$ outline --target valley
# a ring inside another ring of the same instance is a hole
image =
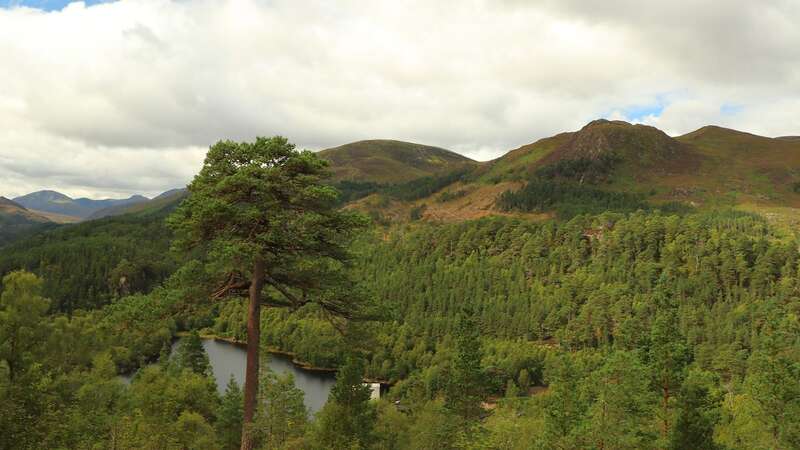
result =
[[[800,450],[800,118],[800,0],[745,2],[518,1],[54,0],[0,0],[0,239],[0,450]]]
[[[313,189],[335,194],[319,213],[342,221],[334,230],[359,229],[350,236],[323,241],[325,254],[303,259],[292,253],[273,262],[259,315],[259,347],[289,353],[314,367],[337,367],[339,375],[317,393],[297,368],[291,377],[263,369],[261,401],[276,405],[270,418],[288,414],[299,424],[284,432],[313,446],[334,436],[349,436],[333,424],[365,416],[371,434],[358,437],[373,448],[405,441],[408,448],[476,448],[451,442],[455,435],[496,449],[517,441],[521,448],[584,448],[597,438],[669,449],[680,440],[738,448],[796,442],[795,422],[784,415],[800,406],[796,401],[800,264],[797,239],[800,142],[711,127],[673,138],[652,127],[603,120],[513,150],[494,161],[474,162],[441,149],[391,141],[364,141],[319,152],[333,174]],[[167,393],[186,411],[206,411],[209,439],[226,448],[238,448],[247,349],[230,358],[213,342],[182,344],[194,333],[247,342],[252,318],[244,277],[250,269],[232,270],[227,247],[213,247],[206,235],[187,251],[178,251],[189,215],[207,208],[194,195],[224,198],[230,191],[207,191],[195,184],[150,199],[98,209],[78,223],[60,225],[12,200],[1,203],[3,214],[31,227],[23,234],[10,233],[0,255],[5,306],[20,292],[44,306],[32,312],[30,326],[50,345],[4,356],[6,365],[35,378],[34,357],[63,379],[81,373],[93,380],[80,389],[108,387],[110,394],[149,411],[141,416],[128,406],[102,406],[91,401],[62,406],[74,414],[91,413],[108,421],[97,425],[71,422],[76,438],[51,435],[46,428],[32,438],[74,443],[109,440],[108,422],[124,429],[133,443],[166,442],[180,423],[155,398]],[[345,384],[356,393],[364,380],[385,380],[391,387],[383,400],[348,403],[336,394]],[[274,207],[262,201],[239,200],[241,226]],[[289,215],[280,221],[299,228],[279,245],[314,234]],[[114,385],[113,376],[139,370],[129,386]],[[315,155],[288,153],[293,158],[309,158],[311,170],[324,170]],[[59,395],[83,397],[64,385]],[[764,433],[742,433],[744,422]],[[58,420],[43,409],[41,420]],[[330,251],[329,241],[348,245]],[[184,336],[176,349],[171,345],[176,335]],[[259,414],[254,426],[268,427]],[[131,427],[150,427],[145,436]]]

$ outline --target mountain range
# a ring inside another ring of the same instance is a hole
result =
[[[68,196],[58,192],[50,190],[43,190],[17,197],[12,200],[30,210],[38,211],[82,219],[86,219],[96,212],[103,209],[115,206],[127,205],[144,202],[150,199],[140,195],[135,195],[125,199],[109,199],[97,200],[86,198],[73,199]]]
[[[365,186],[348,206],[396,220],[405,220],[415,209],[421,218],[433,220],[461,220],[495,214],[524,214],[519,211],[502,211],[496,204],[502,193],[521,189],[533,180],[544,180],[549,183],[566,183],[605,192],[635,195],[654,205],[676,202],[696,208],[730,207],[790,217],[800,224],[800,142],[799,136],[766,137],[716,126],[705,126],[685,135],[672,137],[655,127],[601,119],[589,123],[577,131],[565,132],[521,146],[492,161],[479,162],[443,148],[393,140],[364,140],[320,151],[319,156],[330,161],[334,184],[343,189],[353,185]],[[74,199],[53,190],[39,191],[10,200],[3,197],[0,212],[2,228],[18,230],[49,222],[64,223],[155,210],[176,202],[186,195],[186,189],[173,189],[151,199],[138,194],[124,199]],[[395,195],[402,189],[417,192],[412,195]]]
[[[494,160],[485,162],[464,161],[444,165],[434,176],[466,166],[470,168],[466,174],[438,189],[434,194],[408,201],[401,201],[381,193],[380,188],[354,202],[353,207],[395,219],[405,218],[416,209],[424,220],[461,220],[510,212],[498,210],[497,200],[504,192],[518,190],[533,180],[543,180],[548,183],[566,183],[601,192],[634,196],[656,206],[676,203],[699,209],[730,207],[767,214],[773,218],[800,224],[800,138],[793,136],[771,138],[716,126],[706,126],[687,134],[673,137],[652,126],[600,119],[589,123],[577,131],[560,133],[517,148]],[[373,168],[371,180],[388,184],[397,179],[380,176],[381,170]],[[334,166],[346,164],[345,159],[333,159]],[[397,143],[395,151],[411,144]],[[388,152],[374,150],[385,158]],[[344,168],[335,173],[351,173]]]

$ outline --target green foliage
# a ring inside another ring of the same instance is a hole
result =
[[[47,434],[46,426],[52,418],[53,408],[49,403],[56,390],[48,380],[46,370],[39,361],[45,357],[46,349],[43,345],[48,334],[48,329],[42,326],[49,301],[40,295],[42,283],[40,279],[28,272],[18,271],[6,275],[3,279],[4,290],[0,294],[0,400],[3,406],[3,412],[0,416],[0,448],[9,449],[19,446],[23,448],[33,448],[37,441],[42,442]]]
[[[447,450],[456,448],[457,443],[454,438],[458,434],[459,424],[458,417],[452,414],[450,410],[444,406],[441,402],[436,401],[425,403],[420,410],[415,415],[415,419],[411,429],[410,449],[420,448],[443,449]]]
[[[359,358],[350,356],[339,370],[337,374],[336,382],[331,391],[328,401],[318,415],[316,424],[312,434],[312,448],[340,450],[369,448],[374,439],[373,429],[375,425],[375,406],[370,403],[370,389],[362,383],[364,365]]]
[[[346,246],[351,236],[367,223],[365,218],[357,214],[336,209],[338,194],[335,189],[322,183],[327,174],[327,163],[309,151],[298,152],[284,137],[258,138],[253,143],[217,142],[208,152],[203,168],[188,187],[190,195],[167,221],[176,232],[175,247],[181,249],[199,248],[204,254],[206,275],[212,282],[209,287],[229,279],[250,278],[248,273],[257,259],[263,261],[266,273],[263,281],[275,290],[267,293],[269,299],[280,305],[292,305],[299,297],[310,298],[333,311],[349,314],[356,299],[352,292],[344,298],[350,282],[342,270],[348,255]],[[286,298],[286,293],[295,291],[295,295]]]
[[[174,443],[170,443],[177,448],[181,448],[203,450],[217,450],[213,428],[202,415],[195,412],[183,411],[178,418],[172,430]]]
[[[548,395],[542,399],[543,415],[543,440],[554,447],[569,448],[578,447],[583,435],[581,427],[588,406],[587,401],[580,389],[582,379],[588,370],[578,364],[588,362],[594,366],[596,361],[582,360],[579,356],[559,355],[550,359],[547,370]]]
[[[241,443],[243,398],[241,389],[232,374],[224,394],[221,399],[217,413],[217,420],[214,426],[218,444],[220,449],[229,450],[235,450],[239,448]]]
[[[469,168],[463,167],[450,172],[436,175],[419,177],[402,183],[386,184],[381,184],[369,181],[365,182],[344,180],[332,184],[340,191],[340,202],[345,203],[359,199],[375,193],[381,194],[386,197],[406,201],[413,201],[428,197],[448,186],[458,181],[466,180],[470,173]],[[466,191],[461,191],[460,195],[446,193],[439,197],[440,202],[447,201],[464,195]]]
[[[442,203],[448,202],[463,197],[467,194],[466,190],[461,189],[456,191],[449,191],[441,193],[436,199],[437,202]]]
[[[542,440],[541,436],[542,424],[541,418],[536,409],[538,406],[531,402],[526,404],[521,402],[499,404],[490,417],[486,419],[485,425],[486,431],[476,447],[494,450],[525,450],[543,448],[548,448],[540,444]]]
[[[296,308],[309,303],[315,304],[330,314],[347,317],[357,316],[362,298],[345,270],[349,255],[347,245],[354,234],[368,223],[362,215],[337,209],[338,191],[322,182],[328,176],[327,163],[308,151],[298,152],[287,139],[277,136],[270,138],[258,137],[253,143],[221,141],[210,148],[200,172],[188,186],[189,196],[167,221],[176,233],[174,245],[177,249],[200,252],[204,257],[201,283],[213,297],[238,296],[244,288],[248,288],[248,357],[245,381],[243,422],[246,428],[252,424],[257,408],[260,332],[260,309],[262,304]],[[252,430],[245,429],[241,447],[252,448]]]
[[[317,367],[331,368],[337,366],[343,359],[348,349],[342,335],[320,309],[314,305],[308,305],[294,312],[286,309],[270,308],[261,311],[261,340],[269,347],[292,351],[296,358]],[[241,341],[246,341],[246,305],[243,301],[232,300],[222,305],[212,328],[215,334]]]
[[[262,449],[288,449],[297,448],[302,440],[306,427],[308,412],[304,403],[304,392],[295,386],[295,381],[291,371],[281,375],[277,375],[265,366],[261,371],[261,378],[258,411],[252,427],[255,433],[256,440]]]
[[[49,302],[39,295],[44,284],[35,275],[24,272],[13,272],[5,277],[0,302],[0,351],[0,401],[4,405],[0,418],[0,449],[73,448],[217,448],[212,442],[213,434],[208,425],[213,421],[217,400],[216,388],[212,379],[186,371],[181,374],[170,372],[158,365],[139,371],[129,390],[117,377],[117,367],[153,357],[164,343],[169,343],[173,332],[159,307],[164,304],[155,295],[123,298],[103,309],[71,316],[45,316]],[[154,342],[152,353],[148,353],[146,342]],[[165,330],[163,337],[157,337],[161,329]]]
[[[622,161],[621,158],[612,154],[603,154],[596,158],[590,158],[582,157],[574,159],[564,159],[543,167],[537,170],[537,175],[546,179],[565,179],[579,182],[580,183],[598,183],[607,181],[613,170],[614,166]]]
[[[422,204],[413,208],[412,208],[409,214],[409,219],[412,221],[416,221],[421,219],[424,212],[428,205]]]
[[[0,251],[0,275],[16,270],[24,269],[35,273],[44,280],[43,294],[54,301],[50,307],[56,312],[72,312],[78,309],[95,309],[108,303],[114,298],[131,294],[148,292],[163,282],[176,269],[177,264],[169,250],[171,234],[164,224],[166,210],[140,216],[123,216],[63,226],[20,240]]]
[[[117,300],[106,307],[90,314],[96,321],[97,332],[103,338],[103,343],[110,351],[117,365],[124,371],[130,371],[148,361],[156,359],[165,345],[170,344],[177,328],[172,316],[175,299],[171,297],[171,292],[162,288],[148,295],[134,295]]]
[[[656,298],[658,310],[652,324],[650,334],[650,344],[648,350],[648,359],[651,366],[652,382],[655,389],[661,396],[661,405],[658,416],[661,423],[662,438],[666,439],[670,434],[673,421],[675,396],[683,382],[691,356],[679,327],[677,310],[668,298]]]
[[[196,330],[192,330],[185,338],[181,339],[176,358],[176,362],[179,368],[192,371],[197,374],[206,375],[211,375],[211,368],[208,356],[203,348],[202,341]]]
[[[9,245],[16,241],[25,239],[27,237],[58,226],[55,224],[33,220],[25,214],[6,213],[0,209],[0,248]],[[4,199],[0,199],[0,206],[1,206]]]
[[[74,431],[74,438],[81,444],[75,446],[82,448],[91,448],[99,442],[106,446],[110,446],[112,437],[110,430],[113,430],[119,417],[124,414],[130,404],[130,399],[125,386],[116,376],[116,368],[112,359],[107,353],[101,353],[94,357],[91,370],[75,393],[76,405],[69,409],[68,419],[70,426]]]
[[[215,418],[215,413],[218,409],[219,399],[214,381],[208,377],[188,371],[169,371],[158,365],[153,365],[139,371],[130,388],[131,402],[131,410],[120,420],[119,433],[126,437],[123,441],[130,448],[169,448],[173,446],[179,448],[215,448],[213,429],[210,424]]]
[[[760,217],[739,212],[675,215],[647,210],[626,214],[580,215],[566,221],[533,222],[504,218],[440,225],[416,223],[363,237],[356,246],[351,277],[379,300],[382,321],[348,326],[343,337],[319,306],[263,311],[264,344],[291,351],[316,365],[339,366],[351,389],[338,388],[316,421],[300,426],[301,397],[290,381],[273,379],[264,424],[255,427],[275,434],[273,447],[470,448],[645,448],[752,449],[797,448],[800,384],[799,261],[797,240],[774,230]],[[202,322],[213,313],[215,332],[241,338],[246,311],[238,300],[203,308],[188,300],[206,298],[215,276],[233,259],[226,253],[218,261],[203,255],[174,274],[166,285],[143,294],[111,293],[104,308],[47,317],[47,280],[16,272],[4,278],[0,304],[0,448],[111,448],[169,448],[237,448],[241,394],[233,386],[221,402],[206,371],[176,371],[157,365],[141,370],[128,388],[116,379],[116,368],[131,369],[155,359],[179,327]],[[364,374],[396,382],[389,395],[392,401],[370,404],[359,387]],[[474,406],[506,392],[515,399],[490,411]],[[109,270],[127,274],[132,260],[125,255]],[[363,367],[354,369],[345,356],[357,350],[364,357]],[[289,268],[306,270],[300,259],[290,259]],[[475,311],[470,321],[458,315],[464,308]],[[312,281],[314,260],[301,279]],[[465,429],[464,416],[481,418]]]
[[[367,181],[342,180],[332,184],[340,192],[339,199],[340,204],[345,204],[360,199],[369,195],[380,191],[384,186],[378,183]]]
[[[0,296],[0,362],[4,363],[7,378],[12,383],[26,371],[35,361],[35,353],[39,350],[44,338],[42,328],[39,324],[48,308],[51,301],[41,296],[42,282],[39,278],[29,272],[15,271],[3,277],[3,290]]]
[[[454,330],[455,344],[455,356],[449,371],[447,385],[445,391],[445,406],[466,422],[478,419],[482,411],[481,404],[486,392],[486,379],[481,367],[481,360],[482,356],[480,338],[480,334],[471,312],[462,312]]]
[[[647,377],[648,373],[646,368],[633,352],[615,352],[607,357],[603,366],[589,376],[585,387],[591,404],[586,413],[585,433],[586,445],[598,448],[633,449],[645,448],[653,443],[655,433],[651,431],[653,395],[649,388]]]
[[[377,418],[374,429],[375,437],[375,442],[373,447],[378,450],[397,450],[411,448],[412,418],[407,414],[399,410],[395,404],[385,401],[380,401],[377,405]]]
[[[714,441],[714,428],[720,419],[720,410],[722,398],[716,394],[716,381],[712,373],[696,370],[689,373],[682,386],[677,406],[678,415],[670,437],[670,448],[676,450],[682,449],[713,450],[720,448]]]
[[[428,197],[447,186],[464,179],[469,172],[469,168],[463,168],[444,174],[419,178],[405,183],[386,186],[382,191],[390,196],[401,200],[412,201]]]
[[[740,391],[729,393],[724,405],[723,420],[724,425],[718,430],[720,442],[734,448],[752,448],[756,449],[779,448],[797,448],[800,443],[800,425],[796,419],[800,409],[800,364],[796,355],[790,356],[785,349],[778,350],[771,342],[753,353],[748,362],[747,375]],[[772,335],[767,339],[772,341]]]
[[[649,208],[640,195],[621,192],[615,192],[568,182],[546,181],[534,179],[530,181],[521,189],[517,191],[507,191],[500,195],[496,203],[501,210],[508,211],[515,210],[531,212],[542,212],[555,210],[560,218],[568,219],[580,214],[597,214],[607,211],[629,212]]]

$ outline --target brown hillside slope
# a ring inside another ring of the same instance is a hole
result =
[[[563,133],[514,150],[493,162],[486,172],[494,178],[484,177],[484,181],[525,179],[543,168],[552,167],[562,161],[597,160],[609,154],[615,158],[611,172],[597,187],[609,190],[643,193],[655,201],[678,201],[697,205],[720,206],[751,205],[800,207],[800,179],[800,140],[792,137],[770,138],[714,126],[707,126],[685,135],[673,138],[653,127],[618,121],[597,120],[590,123],[577,132]]]
[[[409,203],[373,196],[359,203],[359,207],[391,217],[407,220],[415,208],[425,207],[422,212],[416,211],[415,215],[432,220],[460,220],[500,213],[494,206],[497,198],[504,190],[516,190],[532,177],[556,181],[560,179],[604,190],[639,194],[647,203],[679,202],[699,208],[732,207],[781,215],[799,210],[800,206],[800,139],[791,136],[770,138],[714,126],[707,126],[682,136],[672,137],[654,127],[618,121],[596,120],[573,132],[561,133],[512,150],[498,159],[474,167],[472,175],[425,198]],[[581,171],[601,171],[601,176],[585,176]]]
[[[765,206],[781,206],[800,207],[800,170],[800,140],[780,138],[771,138],[716,126],[706,126],[675,139],[689,146],[704,157],[704,163],[699,176],[687,181],[708,192],[729,197],[730,201],[736,204],[757,204]]]
[[[48,218],[40,214],[38,214],[27,209],[21,205],[5,197],[0,196],[0,214],[8,216],[14,216],[22,220],[33,222],[42,223],[49,222]]]
[[[318,156],[330,161],[333,174],[335,180],[345,180],[382,183],[400,183],[427,176],[446,173],[467,166],[477,165],[477,162],[457,153],[441,148],[393,140],[364,140],[320,151]]]

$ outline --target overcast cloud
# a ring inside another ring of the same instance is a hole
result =
[[[49,187],[73,196],[116,197],[137,193],[152,194],[187,183],[199,168],[206,148],[219,139],[251,139],[257,135],[283,134],[302,147],[318,149],[366,138],[392,138],[442,146],[481,160],[496,158],[510,149],[561,131],[572,130],[599,116],[652,124],[675,136],[712,123],[766,135],[800,134],[800,1],[643,2],[639,1],[472,1],[468,2],[404,1],[209,1],[126,0],[88,6],[76,2],[60,10],[43,11],[16,0],[0,10],[0,193],[10,197]]]

